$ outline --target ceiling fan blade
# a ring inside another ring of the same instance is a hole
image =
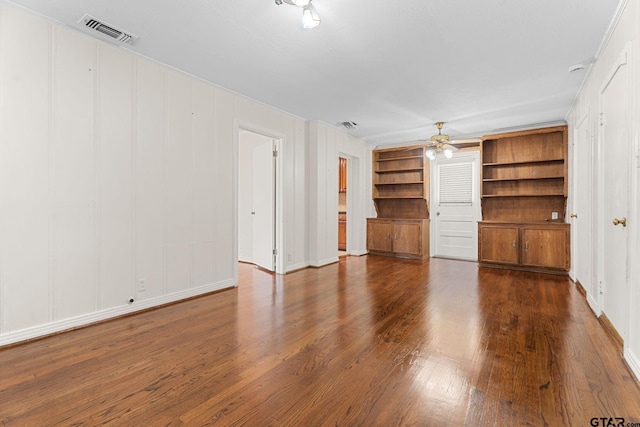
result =
[[[442,147],[444,149],[449,149],[454,152],[458,151],[459,149],[453,145],[448,143],[444,143]]]

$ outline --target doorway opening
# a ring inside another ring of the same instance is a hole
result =
[[[338,257],[345,256],[348,254],[347,247],[347,210],[348,206],[347,201],[347,185],[348,181],[347,177],[348,171],[348,159],[344,157],[339,157],[338,160]]]
[[[264,270],[279,273],[278,246],[278,235],[280,231],[277,226],[278,210],[278,154],[281,140],[276,137],[241,128],[238,131],[238,150],[237,187],[238,261],[253,264]]]

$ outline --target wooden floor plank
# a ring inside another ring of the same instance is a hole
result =
[[[624,417],[627,422],[640,422],[640,388],[578,290],[567,278],[531,273],[478,268],[475,263],[441,259],[407,260],[367,256],[339,258],[341,262],[318,269],[306,269],[278,277],[246,264],[239,264],[240,287],[0,350],[0,425],[195,425],[254,426],[535,425],[588,425],[592,417]]]

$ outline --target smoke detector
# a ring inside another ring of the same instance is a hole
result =
[[[139,37],[96,18],[90,15],[86,14],[77,22],[88,28],[101,33],[119,42],[132,45]]]

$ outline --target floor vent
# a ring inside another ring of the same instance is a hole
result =
[[[93,30],[97,31],[122,43],[126,43],[132,45],[139,37],[99,20],[87,14],[85,14],[78,22]]]

